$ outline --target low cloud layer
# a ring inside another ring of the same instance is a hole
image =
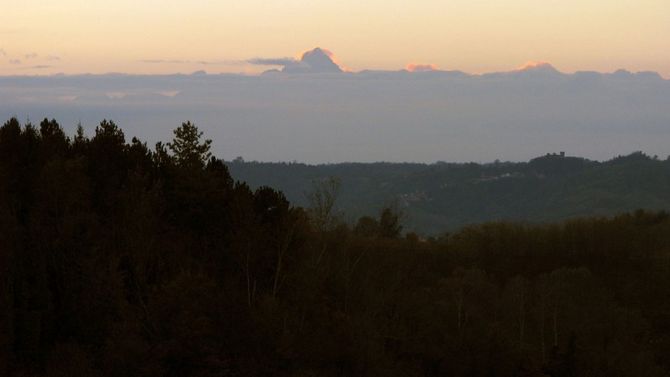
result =
[[[567,75],[547,64],[524,65],[522,70],[479,75],[437,70],[426,64],[416,64],[412,70],[417,73],[430,70],[430,74],[410,73],[406,71],[369,71],[345,74],[329,54],[320,49],[303,54],[300,59],[253,59],[248,63],[278,65],[285,75],[295,73],[290,80],[277,79],[272,74],[257,76],[233,75],[109,75],[0,77],[0,120],[15,116],[24,119],[57,118],[71,134],[80,120],[91,134],[100,120],[113,118],[131,136],[137,136],[150,142],[171,140],[173,129],[186,120],[193,120],[214,142],[214,152],[225,160],[241,156],[249,160],[323,162],[361,161],[461,161],[526,160],[550,152],[560,151],[593,159],[606,159],[638,150],[664,158],[670,154],[670,82],[651,72],[636,73],[623,70],[612,73],[582,72]],[[37,69],[39,65],[25,63],[25,69]]]

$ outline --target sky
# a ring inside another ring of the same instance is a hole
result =
[[[451,72],[370,72],[350,74],[339,73],[324,56],[314,52],[300,62],[288,61],[284,72],[261,75],[79,75],[0,77],[0,123],[16,116],[20,121],[37,123],[46,117],[58,120],[69,136],[74,134],[77,124],[81,124],[89,137],[102,119],[112,119],[123,129],[129,141],[134,135],[151,145],[172,140],[172,131],[185,121],[190,120],[213,141],[212,150],[215,156],[228,160],[241,156],[247,160],[270,161],[297,161],[309,163],[390,161],[397,162],[460,162],[525,161],[549,153],[565,152],[570,155],[602,160],[639,151],[665,159],[670,153],[670,82],[650,73],[634,74],[629,72],[561,74],[545,64],[514,72],[477,76]]]
[[[249,64],[249,59],[272,59],[299,56],[302,52],[319,46],[333,51],[339,63],[348,70],[357,71],[366,69],[395,70],[414,64],[475,73],[507,71],[531,61],[548,61],[563,72],[591,70],[609,73],[621,67],[633,71],[655,71],[670,79],[670,0],[439,0],[246,0],[242,1],[188,0],[0,0],[0,75],[72,74],[117,72],[143,74],[189,73],[201,69],[213,74],[223,72],[255,74],[273,67]]]

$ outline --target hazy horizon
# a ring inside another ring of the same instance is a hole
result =
[[[0,75],[66,73],[91,73],[120,72],[147,74],[196,71],[260,73],[268,68],[249,63],[251,59],[283,59],[312,46],[324,46],[337,52],[338,60],[351,70],[393,70],[415,64],[476,73],[505,71],[529,61],[548,61],[570,73],[580,70],[610,72],[623,67],[635,71],[655,71],[670,78],[670,50],[664,37],[670,33],[670,3],[664,0],[626,0],[614,2],[601,0],[567,0],[556,2],[521,0],[468,1],[458,0],[447,2],[436,0],[400,1],[301,1],[253,0],[231,4],[206,0],[133,1],[121,0],[111,3],[99,0],[82,1],[78,0],[26,0],[19,2],[5,2],[0,19]]]
[[[194,121],[214,142],[213,153],[228,160],[241,156],[247,160],[270,161],[297,161],[309,163],[364,162],[459,162],[524,161],[547,153],[560,151],[594,160],[603,160],[637,151],[666,158],[670,141],[670,81],[653,72],[634,73],[622,70],[611,73],[583,72],[563,73],[548,63],[531,63],[512,71],[473,75],[457,71],[442,71],[431,66],[414,66],[412,71],[366,71],[347,73],[328,50],[316,48],[296,59],[256,60],[257,64],[274,63],[278,68],[261,75],[209,74],[171,75],[75,75],[0,77],[0,117],[36,120],[55,117],[71,134],[80,121],[90,135],[102,119],[114,119],[128,135],[152,142],[171,140],[173,130],[186,120]]]
[[[80,121],[90,135],[102,119],[113,119],[130,135],[152,143],[171,140],[173,130],[186,120],[194,121],[214,143],[212,152],[227,160],[241,156],[248,160],[317,163],[344,162],[459,162],[522,161],[556,151],[600,161],[637,151],[664,157],[670,154],[670,53],[665,36],[670,34],[670,2],[663,0],[565,0],[561,1],[495,0],[340,1],[256,0],[232,3],[201,0],[133,1],[28,0],[4,4],[0,20],[0,117],[38,120],[45,117],[57,119],[71,134]]]
[[[128,76],[154,76],[158,77],[180,75],[210,75],[256,77],[279,71],[289,63],[299,63],[303,55],[318,50],[324,51],[340,69],[340,72],[288,72],[293,73],[321,74],[330,73],[357,74],[375,72],[405,72],[414,73],[437,72],[456,72],[471,76],[483,76],[517,72],[537,68],[547,67],[560,73],[565,74],[593,73],[608,74],[614,74],[619,72],[632,73],[653,73],[665,80],[670,80],[670,71],[667,75],[662,72],[649,68],[641,67],[634,69],[624,66],[619,66],[609,69],[601,70],[584,67],[574,67],[570,70],[563,69],[549,61],[528,59],[521,61],[517,64],[490,70],[470,71],[453,67],[442,67],[435,64],[410,62],[403,66],[379,68],[371,67],[361,67],[355,70],[350,68],[337,59],[336,55],[330,50],[318,46],[300,53],[295,57],[266,58],[254,57],[237,61],[228,61],[231,63],[255,66],[260,68],[253,71],[233,71],[219,72],[215,70],[207,70],[211,62],[195,62],[203,65],[192,70],[176,70],[153,73],[113,70],[101,72],[86,71],[76,72],[66,72],[62,71],[46,72],[45,70],[54,66],[40,66],[26,67],[36,70],[29,73],[20,71],[12,73],[0,73],[0,78],[45,77],[109,76],[117,75]],[[144,59],[142,63],[153,64],[178,64],[191,62],[187,60]]]

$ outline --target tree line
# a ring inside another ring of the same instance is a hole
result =
[[[115,122],[103,120],[89,138],[81,127],[70,138],[55,120],[23,125],[13,117],[0,128],[0,375],[15,376],[605,376],[663,376],[670,372],[670,220],[667,213],[638,211],[607,218],[585,218],[544,225],[498,222],[469,226],[447,235],[425,239],[402,231],[402,216],[391,207],[348,226],[334,208],[340,183],[335,178],[315,182],[306,208],[291,205],[282,193],[266,186],[254,190],[231,177],[224,162],[210,154],[210,143],[190,121],[175,129],[173,141],[150,148],[135,137],[129,141]]]
[[[239,158],[226,163],[232,176],[246,182],[253,188],[265,185],[281,190],[294,205],[310,206],[303,193],[310,190],[313,180],[336,176],[342,181],[338,207],[350,216],[349,221],[354,222],[356,218],[376,212],[390,203],[398,203],[407,215],[403,222],[406,229],[425,235],[438,235],[446,230],[455,231],[466,225],[492,221],[560,222],[578,216],[611,216],[640,209],[657,210],[670,208],[670,160],[637,152],[600,162],[561,154],[549,154],[523,162],[463,163],[342,163],[311,165],[299,163],[251,162]]]

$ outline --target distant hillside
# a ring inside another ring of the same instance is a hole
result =
[[[556,154],[549,154],[524,163],[499,162],[486,164],[468,163],[464,164],[446,163],[423,164],[405,163],[351,163],[320,165],[309,165],[297,163],[263,163],[238,160],[226,163],[235,179],[248,182],[252,187],[267,185],[283,191],[289,200],[299,205],[308,205],[305,193],[310,191],[314,181],[334,176],[342,180],[337,205],[348,220],[353,221],[361,215],[376,215],[384,206],[392,204],[399,206],[405,213],[405,229],[428,235],[434,235],[470,224],[496,220],[512,220],[536,223],[554,221],[583,216],[605,216],[638,209],[664,210],[670,208],[670,160],[661,160],[639,152],[626,156],[621,156],[605,162],[599,162]]]

